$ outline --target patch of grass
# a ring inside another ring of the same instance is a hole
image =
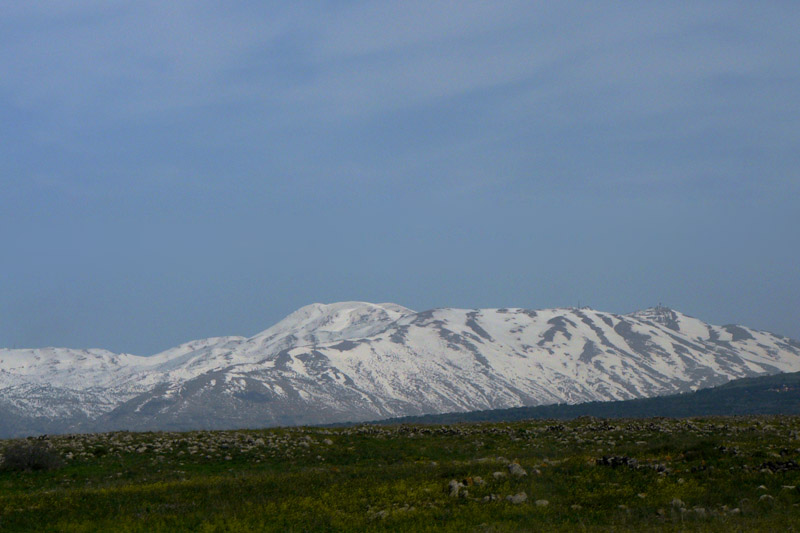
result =
[[[800,460],[800,417],[737,417],[692,419],[534,421],[452,425],[359,426],[344,428],[282,428],[263,430],[172,433],[118,433],[56,436],[40,441],[0,441],[0,452],[5,458],[31,443],[51,452],[63,465],[54,469],[14,468],[0,471],[0,531],[508,531],[531,530],[565,531],[736,530],[796,530],[800,519],[800,472],[792,463]],[[526,475],[513,476],[509,463],[518,462]],[[508,497],[525,492],[526,501],[512,504]],[[451,495],[450,482],[462,483],[457,495]]]

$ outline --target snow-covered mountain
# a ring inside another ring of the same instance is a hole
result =
[[[0,349],[0,436],[76,430],[221,428],[318,423],[506,407],[649,397],[713,386],[734,378],[800,370],[800,342],[741,326],[713,326],[662,306],[622,316],[583,308],[533,310],[519,309],[437,309],[418,313],[395,304],[346,303],[307,305],[272,327],[252,337],[220,337],[189,342],[150,357],[91,350],[54,348],[19,350]]]

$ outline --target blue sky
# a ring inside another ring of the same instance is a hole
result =
[[[739,323],[800,338],[800,12],[793,2],[382,2],[150,2],[81,1],[0,2],[0,347],[98,347],[140,354],[154,353],[190,339],[221,335],[253,335],[306,303],[346,300],[391,301],[419,310],[435,307],[545,307],[583,305],[614,312],[628,312],[660,302],[713,323]]]

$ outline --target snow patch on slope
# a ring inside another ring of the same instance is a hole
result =
[[[254,426],[358,420],[413,414],[646,397],[713,386],[733,378],[800,369],[800,342],[741,326],[712,326],[668,308],[659,307],[622,315],[581,308],[542,309],[435,309],[418,313],[395,304],[341,303],[307,305],[254,337],[219,337],[188,342],[149,358],[103,351],[50,348],[38,350],[0,350],[0,407],[25,416],[71,420],[99,430]]]

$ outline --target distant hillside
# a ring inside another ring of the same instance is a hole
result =
[[[46,348],[0,349],[0,439],[43,433],[220,429],[319,424],[454,412],[650,398],[707,388],[741,378],[800,371],[800,341],[738,325],[714,325],[661,306],[622,315],[585,308],[525,309],[436,309],[419,312],[391,303],[343,302],[305,306],[252,338],[229,336],[194,340],[149,357],[115,353],[100,349]]]
[[[752,378],[737,379],[713,388],[703,389],[696,392],[652,398],[604,402],[591,402],[574,405],[558,404],[541,406],[405,417],[375,422],[381,424],[421,423],[426,424],[447,424],[465,422],[513,421],[527,419],[568,419],[586,416],[605,418],[688,417],[717,415],[800,414],[800,372],[795,372]]]

